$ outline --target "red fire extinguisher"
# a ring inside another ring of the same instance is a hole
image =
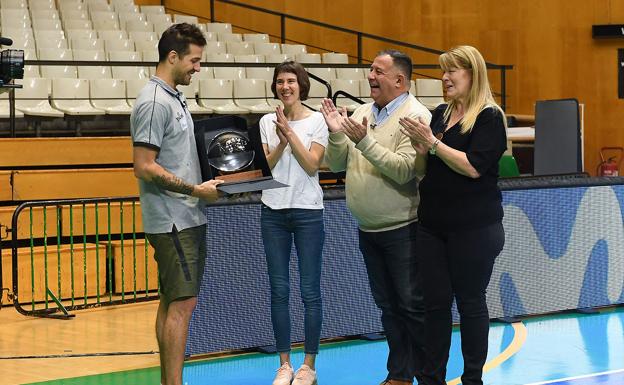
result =
[[[623,159],[624,149],[623,147],[603,147],[600,151],[601,162],[598,166],[597,171],[597,176],[606,176],[608,177],[619,176],[619,170]],[[610,157],[605,160],[603,152],[608,151],[613,150],[618,152],[618,154],[614,156]]]

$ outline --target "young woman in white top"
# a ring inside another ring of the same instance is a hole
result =
[[[289,187],[262,191],[261,227],[271,289],[271,314],[276,345],[280,358],[280,365],[272,385],[316,385],[315,359],[318,352],[322,320],[322,305],[320,285],[322,251],[324,240],[323,205],[323,193],[319,183],[318,172],[328,140],[328,130],[321,113],[308,110],[301,101],[307,99],[310,83],[307,72],[299,63],[288,61],[278,65],[275,69],[271,88],[275,97],[282,101],[284,107],[277,107],[276,112],[263,116],[260,121],[261,142],[274,178]],[[289,270],[290,256],[293,239],[296,249],[300,277],[300,290],[305,309],[304,321],[305,339],[304,348],[305,356],[303,365],[295,373],[290,362],[291,331],[289,305]]]

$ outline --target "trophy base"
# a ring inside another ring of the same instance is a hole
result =
[[[263,174],[262,170],[253,170],[249,171],[241,172],[230,174],[219,175],[214,179],[220,179],[227,183],[237,182],[255,179],[262,178]]]

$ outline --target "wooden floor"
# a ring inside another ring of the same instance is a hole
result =
[[[0,384],[5,385],[24,384],[41,381],[155,366],[159,365],[154,328],[158,300],[146,303],[118,306],[78,311],[75,318],[68,320],[45,319],[22,316],[11,307],[5,307],[0,310]],[[84,357],[40,358],[22,359],[10,357],[82,354],[114,352],[154,352],[154,354]]]

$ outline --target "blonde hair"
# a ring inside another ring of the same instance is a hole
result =
[[[486,63],[478,50],[471,46],[457,46],[440,55],[439,60],[440,65],[443,71],[448,71],[452,69],[464,69],[471,72],[472,78],[471,86],[463,106],[464,108],[464,116],[461,121],[461,134],[469,133],[472,129],[480,112],[484,109],[490,107],[497,108],[500,112],[506,129],[507,127],[505,116],[501,108],[496,102],[491,91],[487,75]],[[444,120],[448,121],[451,113],[457,106],[457,100],[450,100],[449,105],[444,114]]]

